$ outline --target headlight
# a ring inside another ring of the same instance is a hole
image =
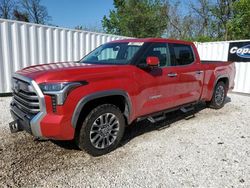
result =
[[[65,100],[66,99],[68,95],[71,90],[82,85],[86,85],[88,83],[86,82],[62,82],[60,83],[45,83],[39,84],[39,86],[43,93],[49,95],[54,96],[56,105],[63,105]]]
[[[49,84],[43,83],[45,84],[41,84],[39,85],[41,90],[45,93],[48,92],[54,92],[62,90],[66,87],[65,86],[69,85],[71,83],[47,83]]]

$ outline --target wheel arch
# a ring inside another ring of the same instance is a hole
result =
[[[228,90],[229,86],[229,77],[226,75],[220,75],[222,76],[218,76],[214,84],[213,90],[214,90],[218,82],[222,81],[223,82],[224,82]]]
[[[126,91],[120,90],[105,90],[107,91],[102,91],[94,93],[91,94],[83,97],[78,103],[76,107],[72,116],[71,122],[73,127],[76,128],[81,114],[88,106],[88,104],[95,102],[102,104],[103,102],[101,101],[105,101],[108,99],[113,98],[119,100],[119,99],[123,99],[122,103],[124,103],[124,110],[122,110],[123,113],[126,121],[127,123],[131,123],[130,120],[130,116],[132,111],[132,107],[131,100],[129,96]],[[112,102],[110,102],[115,104],[115,101]],[[118,106],[119,108],[122,106]]]
[[[213,94],[214,96],[215,88],[218,82],[223,81],[226,85],[228,89],[229,81],[229,77],[226,75],[221,75],[217,77],[214,82],[212,86],[211,94],[209,96],[208,101],[212,100]]]

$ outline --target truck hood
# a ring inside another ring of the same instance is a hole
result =
[[[64,62],[60,63],[54,63],[37,65],[28,67],[16,72],[16,73],[30,78],[34,80],[39,84],[39,83],[48,82],[62,82],[79,81],[83,81],[87,79],[92,79],[100,77],[106,76],[115,71],[116,73],[122,70],[121,67],[127,66],[129,65],[107,65],[89,64],[85,63],[69,62]]]

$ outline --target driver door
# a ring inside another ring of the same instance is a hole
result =
[[[176,94],[175,89],[175,85],[178,81],[178,78],[173,77],[169,77],[166,73],[170,71],[171,72],[173,68],[169,67],[171,63],[170,60],[170,53],[168,44],[163,42],[157,43],[152,43],[146,51],[146,52],[142,57],[138,63],[139,64],[146,64],[146,57],[157,57],[159,60],[159,67],[152,68],[146,70],[138,68],[138,72],[135,76],[135,79],[138,85],[139,90],[138,92],[137,99],[139,115],[140,116],[157,112],[166,109],[174,107],[175,103]]]

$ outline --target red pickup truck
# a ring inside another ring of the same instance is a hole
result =
[[[153,38],[148,39],[129,39],[110,42],[102,45],[91,52],[78,62],[69,62],[45,64],[28,67],[16,72],[13,76],[13,99],[11,103],[11,113],[14,121],[9,124],[12,133],[24,130],[36,137],[60,140],[75,140],[80,148],[95,156],[102,155],[115,149],[123,137],[125,126],[145,118],[154,123],[170,111],[187,107],[201,101],[206,101],[209,106],[218,109],[223,106],[228,90],[234,87],[235,66],[233,62],[201,62],[195,45],[191,42]]]

